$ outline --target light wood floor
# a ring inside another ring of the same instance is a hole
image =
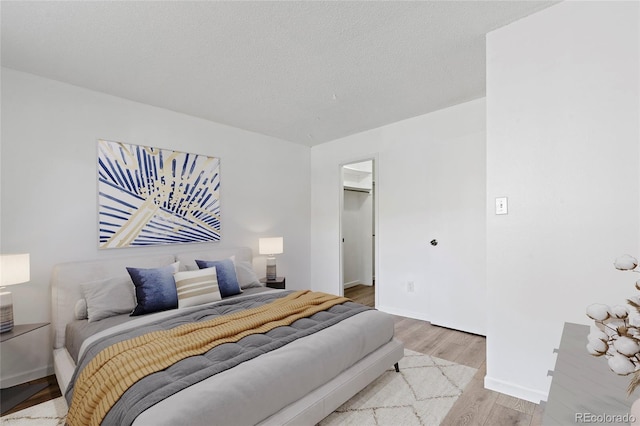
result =
[[[542,424],[543,410],[539,405],[485,389],[483,384],[486,373],[486,337],[475,335],[432,325],[428,322],[403,317],[395,316],[395,335],[408,349],[479,369],[478,371],[443,421],[442,425],[479,426],[500,426],[504,425],[537,426]],[[374,287],[360,285],[345,289],[344,295],[355,301],[374,307]]]
[[[504,425],[531,426],[538,426],[542,424],[542,409],[536,404],[484,389],[483,382],[486,371],[486,346],[484,337],[432,325],[428,322],[403,317],[395,316],[395,327],[396,337],[403,342],[406,348],[422,353],[476,368],[478,371],[443,421],[442,425],[479,426],[500,426]],[[8,413],[14,412],[60,396],[60,391],[54,375],[38,380],[49,382],[49,386],[33,397],[17,406]],[[374,306],[374,287],[366,286],[356,286],[345,290],[345,296],[369,306]]]
[[[344,289],[344,296],[351,299],[355,302],[368,306],[375,307],[375,286],[358,285],[347,288]]]

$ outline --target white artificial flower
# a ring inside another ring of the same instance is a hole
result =
[[[635,366],[626,356],[618,354],[612,355],[612,357],[608,359],[608,364],[611,370],[620,375],[627,375],[635,371]]]
[[[610,336],[617,336],[618,334],[618,328],[622,327],[626,327],[626,325],[627,325],[625,321],[620,319],[610,319],[605,323],[606,327],[604,331]]]
[[[618,335],[617,326],[613,325],[611,325],[610,323],[605,327],[604,332],[610,337],[617,337]]]
[[[617,305],[610,308],[609,312],[611,316],[620,319],[624,319],[628,317],[629,312],[627,307],[622,305]]]
[[[596,304],[588,305],[586,312],[587,316],[596,321],[604,321],[610,317],[609,312],[609,307],[604,304]]]
[[[606,353],[609,348],[609,345],[604,341],[599,339],[595,339],[591,340],[590,338],[587,348],[592,355],[594,351],[595,353],[603,355],[602,354]]]
[[[627,254],[625,254],[615,259],[614,264],[615,268],[619,270],[631,270],[635,269],[638,265],[638,260],[635,258]]]
[[[587,351],[594,356],[601,356],[606,359],[611,370],[620,375],[627,375],[640,372],[640,296],[634,296],[627,299],[628,306],[616,305],[612,307],[602,304],[593,304],[587,307],[587,316],[594,321],[588,337]],[[640,273],[638,260],[631,255],[625,254],[615,259],[614,263],[615,269]],[[631,394],[639,385],[638,377],[634,377],[627,391]],[[640,280],[636,280],[635,285],[636,289],[640,291]]]
[[[640,315],[638,314],[632,314],[630,315],[629,316],[629,324],[632,328],[631,327],[632,332],[640,332],[636,327],[640,327]]]
[[[626,336],[622,336],[615,341],[613,345],[618,352],[623,355],[630,357],[636,355],[640,350],[640,346],[637,341],[631,338]]]
[[[608,338],[607,334],[602,331],[598,329],[592,329],[592,330],[588,336],[588,340],[590,341],[595,340],[600,340],[604,342],[608,342]]]
[[[601,356],[605,354],[605,352],[601,352],[596,349],[591,343],[587,344],[586,346],[588,353],[594,356]]]

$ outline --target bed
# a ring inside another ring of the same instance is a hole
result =
[[[290,424],[313,425],[321,420],[399,361],[403,355],[403,345],[393,337],[393,320],[390,315],[349,302],[341,303],[336,304],[312,317],[315,323],[306,318],[254,337],[246,337],[234,344],[222,344],[206,353],[225,367],[208,364],[201,369],[191,366],[186,378],[177,378],[172,367],[148,376],[167,383],[168,390],[153,390],[135,402],[119,401],[104,419],[104,424],[162,425],[188,424],[279,425]],[[147,268],[165,268],[172,264],[181,271],[198,270],[196,260],[213,261],[232,258],[235,264],[251,265],[252,253],[250,248],[221,248],[216,247],[192,252],[65,263],[55,266],[52,275],[52,321],[54,336],[53,356],[55,373],[63,395],[77,392],[75,372],[77,363],[84,368],[101,349],[109,346],[117,334],[146,336],[146,330],[154,331],[162,324],[185,324],[182,316],[220,321],[223,313],[242,316],[246,309],[261,309],[269,303],[285,303],[287,299],[307,297],[307,292],[275,290],[252,284],[244,287],[242,293],[204,304],[132,317],[127,314],[114,315],[89,323],[86,319],[76,320],[78,300],[83,299],[82,285],[98,280],[129,277],[126,267]],[[137,383],[124,393],[139,394]],[[156,386],[152,379],[146,377],[139,382],[150,380],[147,386]],[[245,341],[242,354],[234,352]],[[207,377],[203,376],[205,370],[215,372]],[[227,360],[225,350],[233,352]]]

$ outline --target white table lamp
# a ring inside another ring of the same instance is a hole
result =
[[[275,254],[283,254],[283,237],[271,237],[269,238],[259,238],[259,254],[267,255],[266,274],[267,280],[276,280],[276,263]]]
[[[0,333],[8,332],[13,329],[13,311],[12,294],[3,287],[26,282],[30,281],[30,258],[29,254],[6,254],[0,255]]]

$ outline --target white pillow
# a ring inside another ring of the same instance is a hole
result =
[[[263,285],[259,280],[250,262],[246,261],[236,261],[235,256],[231,256],[231,259],[234,263],[235,268],[238,281],[241,289],[245,289],[255,287],[262,287]]]
[[[129,277],[123,276],[109,278],[81,284],[81,291],[86,301],[88,322],[94,322],[109,317],[132,312],[136,305],[133,284]]]
[[[85,299],[81,297],[76,303],[74,309],[74,315],[76,320],[81,320],[86,319],[88,318],[87,309],[87,304]]]
[[[174,274],[178,298],[178,308],[190,307],[221,300],[221,296],[218,285],[216,271],[216,267],[212,267],[191,271],[181,271]]]

